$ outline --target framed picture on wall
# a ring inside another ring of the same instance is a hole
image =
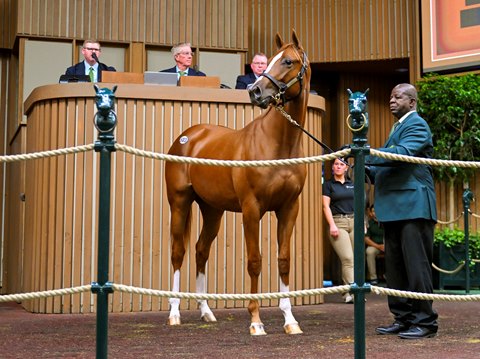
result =
[[[480,69],[480,0],[421,0],[421,29],[422,51],[422,72],[450,73]]]

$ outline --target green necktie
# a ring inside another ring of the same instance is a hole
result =
[[[93,67],[90,67],[89,72],[90,81],[93,82],[94,82],[94,72]]]
[[[187,76],[187,72],[185,71],[179,71],[180,76]]]
[[[400,123],[399,121],[396,121],[393,125],[389,134],[389,136],[391,136],[395,130],[396,128]]]

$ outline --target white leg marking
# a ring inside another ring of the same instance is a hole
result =
[[[299,334],[303,333],[300,328],[292,313],[290,299],[288,298],[281,298],[279,304],[279,308],[281,309],[285,319],[284,329],[287,334]],[[280,283],[280,292],[289,292],[289,286],[285,285],[281,280]]]
[[[170,319],[174,318],[177,319],[178,317],[178,325],[180,322],[180,314],[179,309],[180,299],[178,298],[169,298],[170,309],[170,313],[169,317],[170,323],[174,323],[175,322]],[[172,291],[175,292],[179,292],[180,288],[180,272],[181,271],[177,270],[174,273],[173,280],[173,284]]]
[[[197,300],[201,313],[201,317],[204,321],[209,322],[216,322],[216,319],[213,313],[209,307],[208,304],[207,300]],[[205,274],[201,273],[199,273],[196,279],[196,292],[199,293],[206,293],[206,281]]]
[[[281,309],[285,319],[285,325],[295,323],[297,323],[292,313],[291,308],[291,303],[289,298],[281,298],[279,304],[279,308]],[[289,286],[284,285],[282,281],[280,281],[280,292],[288,292],[289,290]]]

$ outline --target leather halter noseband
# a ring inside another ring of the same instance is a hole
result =
[[[292,79],[289,82],[285,83],[276,79],[265,71],[262,75],[268,79],[276,86],[278,90],[277,94],[273,97],[275,101],[277,106],[284,104],[289,101],[300,95],[303,87],[303,77],[306,71],[308,66],[307,57],[305,52],[303,52],[303,62],[302,67],[298,74]],[[285,96],[285,92],[297,82],[301,83],[300,84],[300,88],[299,93],[295,96],[291,98],[287,99]]]

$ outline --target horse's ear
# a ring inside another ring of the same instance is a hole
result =
[[[347,89],[348,94],[351,95],[353,94],[351,90],[349,89]]]
[[[115,93],[117,89],[117,85],[114,85],[113,89],[112,87],[112,93]]]
[[[369,88],[368,88],[364,91],[364,95],[367,95],[368,91],[369,93]]]
[[[301,43],[300,45],[300,40],[299,40],[297,35],[295,29],[292,29],[292,40],[295,46],[299,49],[303,49]]]
[[[100,92],[99,91],[99,86],[98,88],[97,84],[94,84],[94,88],[96,93]]]
[[[284,43],[282,39],[279,34],[280,33],[276,33],[275,38],[275,42],[276,44],[278,49],[280,49],[283,45]]]

